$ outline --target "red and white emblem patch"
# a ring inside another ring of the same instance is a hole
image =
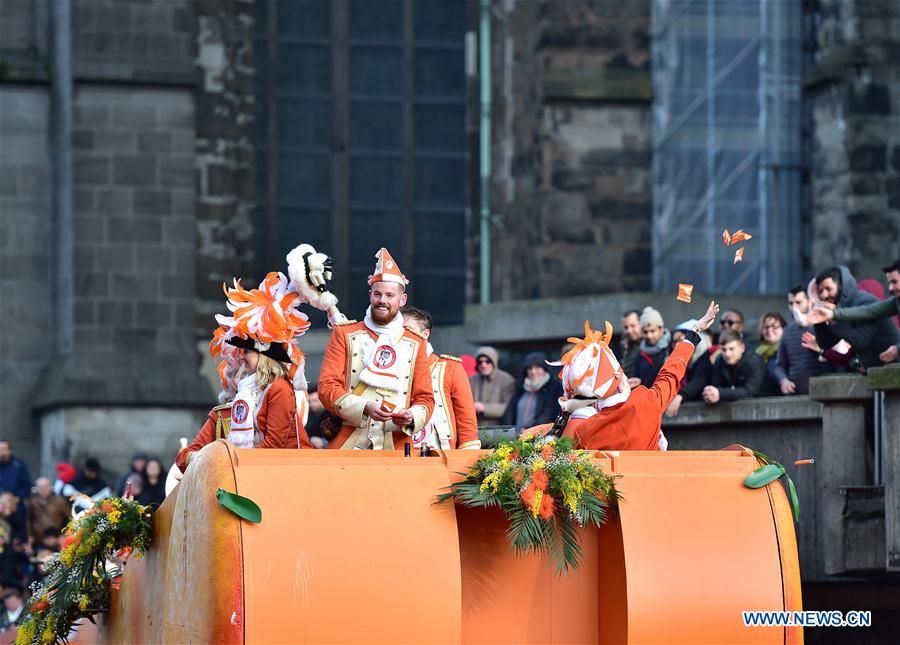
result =
[[[232,414],[231,414],[233,422],[239,425],[244,423],[247,420],[249,412],[249,406],[246,401],[239,399],[232,404]]]
[[[396,353],[394,349],[387,345],[382,345],[375,348],[373,360],[375,366],[381,369],[386,369],[392,366],[396,360]]]

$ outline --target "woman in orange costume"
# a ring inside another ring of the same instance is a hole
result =
[[[227,305],[233,316],[217,316],[218,327],[210,347],[211,355],[223,358],[219,368],[223,389],[218,398],[223,404],[212,409],[205,423],[192,443],[180,451],[175,463],[184,473],[194,453],[220,437],[242,448],[312,448],[303,425],[294,388],[305,391],[304,358],[297,345],[297,340],[310,327],[306,317],[295,308],[304,300],[282,273],[269,273],[258,289],[244,290],[237,279],[232,289],[226,289]]]
[[[556,364],[564,366],[561,373],[565,394],[559,401],[564,413],[550,431],[573,439],[574,443],[584,449],[599,450],[659,450],[667,445],[660,429],[662,414],[677,393],[699,336],[698,332],[708,329],[714,321],[720,308],[712,301],[706,313],[676,346],[664,364],[650,388],[641,386],[631,389],[623,372],[609,346],[613,330],[607,321],[605,333],[594,331],[585,323],[586,335],[584,339],[568,339],[577,345]]]

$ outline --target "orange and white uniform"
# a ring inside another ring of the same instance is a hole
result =
[[[425,339],[400,326],[391,346],[377,345],[381,336],[361,322],[351,321],[335,326],[326,350],[318,383],[319,399],[331,413],[341,417],[344,422],[340,431],[327,447],[334,449],[398,449],[409,440],[410,435],[424,428],[434,408],[434,399],[430,383]],[[365,414],[365,406],[370,401],[394,409],[409,409],[413,416],[413,428],[400,428],[391,421],[379,422]],[[388,387],[369,384],[359,378],[372,363],[393,375],[395,383]]]
[[[478,436],[477,419],[472,391],[460,358],[448,355],[432,354],[428,358],[434,402],[434,407],[428,427],[414,437],[414,443],[421,443],[427,433],[433,436],[442,449],[481,449],[481,443]]]

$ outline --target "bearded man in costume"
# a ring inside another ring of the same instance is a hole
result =
[[[650,387],[641,385],[632,389],[609,345],[613,330],[607,321],[605,334],[591,329],[585,322],[585,339],[569,338],[576,346],[554,364],[563,366],[561,377],[565,393],[560,402],[563,412],[550,431],[571,438],[578,447],[593,450],[658,450],[666,445],[660,426],[663,413],[678,392],[701,332],[709,328],[715,320],[719,309],[715,302],[711,302],[706,313],[675,346]]]
[[[370,305],[362,322],[351,321],[335,325],[325,353],[318,385],[320,401],[332,414],[342,419],[342,427],[328,447],[334,449],[397,449],[409,442],[412,435],[424,428],[432,413],[434,404],[427,358],[426,339],[405,328],[400,310],[407,302],[406,286],[408,282],[386,248],[381,248],[376,255],[377,262],[374,274],[368,277]]]

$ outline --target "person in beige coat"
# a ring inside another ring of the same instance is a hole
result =
[[[497,350],[489,346],[478,347],[476,353],[477,373],[469,378],[475,404],[479,427],[485,426],[498,425],[509,403],[516,391],[516,382],[513,376],[498,367],[499,363]]]

